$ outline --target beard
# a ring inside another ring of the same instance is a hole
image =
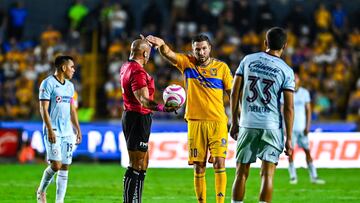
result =
[[[198,63],[201,65],[205,63],[210,57],[211,56],[202,56],[200,57],[199,55],[198,59]]]

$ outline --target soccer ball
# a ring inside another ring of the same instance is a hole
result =
[[[166,106],[182,106],[185,102],[186,98],[186,94],[184,88],[179,85],[178,85],[172,84],[174,85],[168,85],[170,86],[166,87],[163,93],[163,99]]]

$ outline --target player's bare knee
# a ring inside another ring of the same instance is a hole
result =
[[[206,164],[199,163],[195,163],[194,166],[195,173],[200,174],[205,173],[206,166],[204,165]]]
[[[274,171],[270,170],[261,170],[260,175],[262,177],[272,177],[274,175]]]
[[[247,180],[247,179],[249,175],[249,170],[237,170],[236,175],[237,173],[237,178],[240,179]]]
[[[62,164],[60,170],[68,170],[69,169],[69,165],[67,164]]]
[[[213,167],[214,169],[218,169],[225,168],[225,159],[223,158],[215,157],[214,160]]]
[[[56,172],[57,171],[61,169],[62,165],[62,163],[58,161],[51,161],[51,169]]]
[[[141,170],[145,170],[142,168],[146,167],[144,165],[144,159],[137,159],[135,160],[130,162],[130,167],[136,170],[140,171]]]

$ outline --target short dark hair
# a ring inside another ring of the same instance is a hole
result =
[[[287,40],[287,35],[284,29],[279,27],[274,27],[270,29],[269,29],[266,34],[267,46],[272,50],[279,50],[283,48]]]
[[[203,34],[200,34],[195,36],[192,38],[192,44],[195,44],[193,43],[198,42],[207,41],[210,46],[211,44],[209,37]]]
[[[57,69],[59,69],[65,64],[63,63],[67,63],[70,60],[74,61],[73,57],[65,55],[59,55],[61,56],[57,56],[55,59],[55,60],[54,64]]]

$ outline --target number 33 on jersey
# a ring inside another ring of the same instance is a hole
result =
[[[263,52],[247,55],[241,62],[235,74],[243,77],[242,102],[244,102],[241,111],[240,126],[250,128],[275,129],[280,129],[282,121],[280,109],[281,105],[280,100],[282,90],[289,90],[294,91],[295,85],[293,70],[280,58],[268,54]]]

